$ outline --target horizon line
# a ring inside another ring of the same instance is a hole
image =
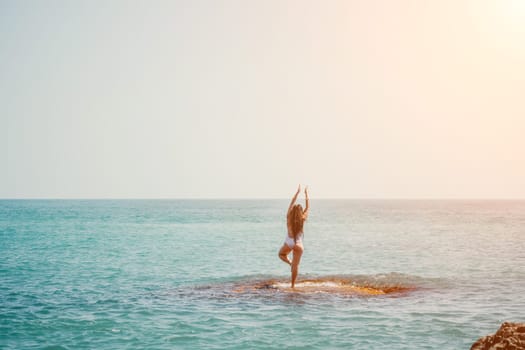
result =
[[[15,200],[289,200],[289,197],[4,197],[0,197],[0,201]],[[314,197],[310,197],[309,200],[381,200],[404,201],[419,201],[424,200],[433,201],[468,201],[473,200],[496,201],[523,201],[525,198],[485,197]]]

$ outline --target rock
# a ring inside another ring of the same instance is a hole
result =
[[[471,350],[525,350],[525,323],[516,323],[504,322],[495,334],[483,337],[478,340],[472,345]]]

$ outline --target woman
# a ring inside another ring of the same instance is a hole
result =
[[[303,243],[303,225],[308,216],[309,202],[307,188],[305,188],[306,206],[304,210],[300,204],[294,204],[300,192],[301,188],[299,184],[298,189],[291,201],[287,214],[287,231],[288,231],[285,242],[279,252],[279,258],[291,266],[291,287],[294,288],[298,272],[299,263],[304,250]],[[293,251],[293,258],[291,262],[289,259],[288,254]]]

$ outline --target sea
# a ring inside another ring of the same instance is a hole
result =
[[[290,268],[277,257],[286,235],[286,215],[289,199],[233,200],[0,200],[0,349],[468,349],[478,338],[495,332],[503,321],[525,322],[525,200],[329,200],[312,198],[310,214],[304,228],[304,249],[296,289],[289,288]]]

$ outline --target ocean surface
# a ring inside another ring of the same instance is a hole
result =
[[[525,322],[525,201],[311,200],[311,212],[305,227],[305,251],[301,262],[298,288],[293,291],[288,287],[289,269],[276,255],[286,235],[285,213],[290,201],[280,200],[0,200],[0,349],[466,349],[481,336],[495,332],[503,321]]]

